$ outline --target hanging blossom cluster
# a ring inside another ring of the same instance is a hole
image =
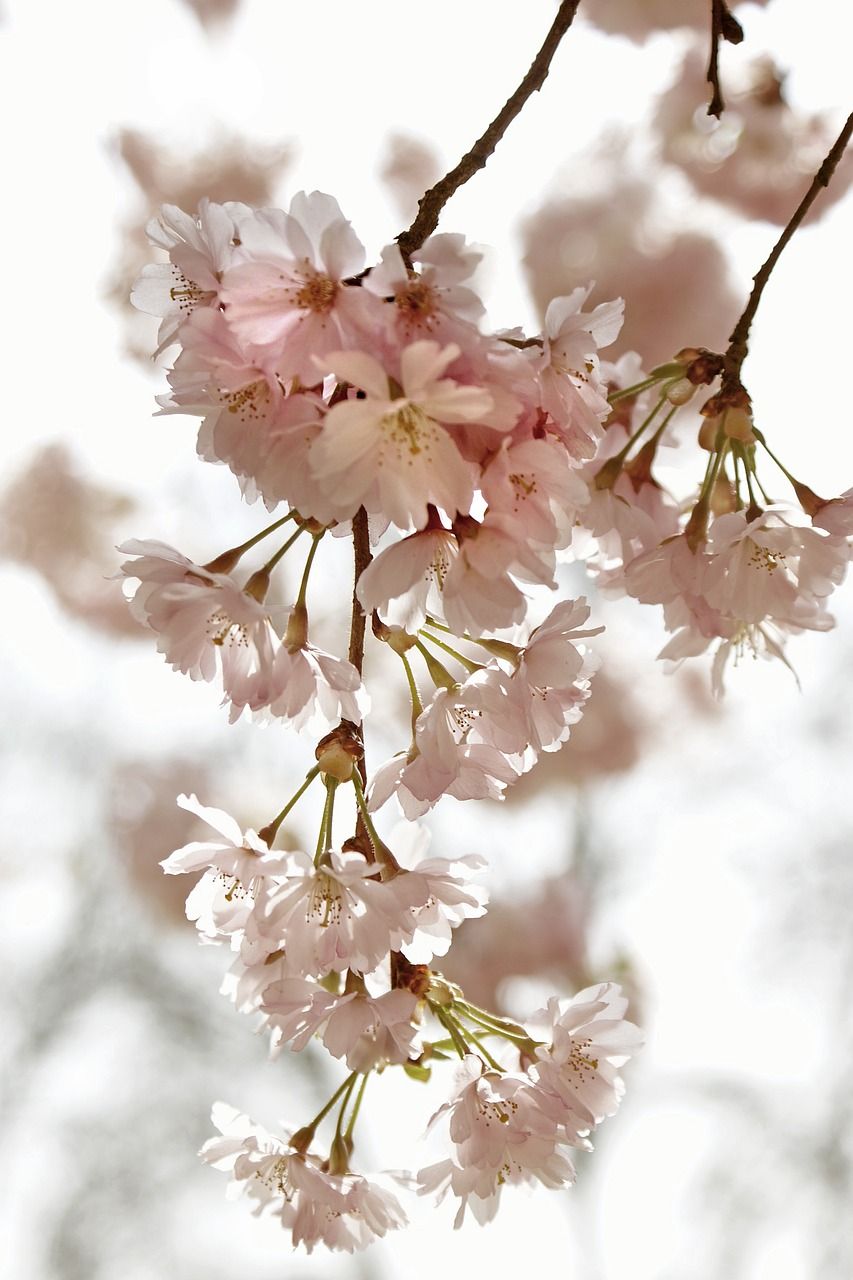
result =
[[[804,511],[757,503],[756,451],[767,447],[744,401],[720,392],[704,407],[700,438],[709,462],[694,502],[679,505],[653,477],[656,452],[681,405],[722,373],[722,357],[690,349],[646,374],[635,356],[607,366],[598,355],[620,331],[621,301],[586,308],[590,287],[551,301],[542,334],[486,333],[472,277],[480,257],[459,235],[435,234],[408,256],[392,243],[374,267],[332,196],[297,194],[287,212],[203,201],[195,215],[167,205],[148,233],[168,259],[146,267],[132,294],[137,307],[161,316],[159,352],[176,351],[162,410],[200,416],[199,455],[231,468],[248,500],[260,497],[275,518],[253,537],[202,564],[157,541],[132,541],[121,548],[135,616],[152,630],[168,663],[195,680],[220,683],[229,714],[279,719],[313,741],[315,762],[276,817],[250,831],[191,796],[178,799],[216,834],[175,851],[163,864],[166,872],[201,874],[186,903],[203,942],[224,945],[233,958],[222,988],[239,1010],[262,1020],[274,1055],[319,1042],[349,1073],[313,1121],[274,1137],[223,1103],[213,1110],[219,1134],[202,1151],[259,1205],[276,1211],[297,1244],[356,1250],[407,1220],[392,1182],[353,1171],[354,1130],[367,1080],[394,1066],[419,1079],[454,1054],[460,1060],[454,1090],[431,1123],[444,1136],[446,1156],[401,1180],[423,1195],[452,1195],[482,1223],[494,1216],[504,1184],[535,1181],[557,1188],[574,1180],[571,1155],[620,1102],[620,1068],[640,1043],[618,987],[605,982],[516,1023],[474,1004],[436,968],[460,922],[485,913],[481,858],[429,853],[429,834],[417,821],[442,799],[493,799],[567,739],[584,710],[596,665],[586,600],[560,600],[547,611],[559,560],[584,559],[603,586],[661,606],[674,637],[664,655],[680,659],[716,645],[716,669],[743,647],[781,655],[783,633],[830,625],[824,601],[846,568],[853,517],[851,495],[826,502],[791,478]],[[362,728],[371,704],[360,671],[367,619],[372,636],[398,660],[411,703],[411,732],[397,754],[368,770]],[[312,571],[328,534],[354,537],[357,581],[349,641],[333,654],[312,643],[307,600]],[[324,796],[315,849],[275,848],[282,822],[306,792]],[[276,602],[275,572],[286,554],[306,548],[296,599]],[[358,818],[342,839],[341,789]],[[262,543],[276,547],[259,566],[248,569]],[[318,1132],[328,1117],[333,1137],[318,1148]]]

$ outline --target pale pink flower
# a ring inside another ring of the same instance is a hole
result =
[[[511,743],[500,747],[485,741],[478,727],[478,718],[482,715],[495,720],[509,705],[500,681],[501,673],[491,670],[476,673],[452,689],[440,688],[416,721],[414,747],[408,756],[395,757],[377,770],[371,784],[369,805],[372,810],[380,807],[395,793],[408,820],[424,815],[444,793],[460,799],[498,798],[506,786],[517,778],[522,766],[511,757],[525,747],[521,737],[510,730]]]
[[[588,619],[590,611],[584,598],[560,602],[551,612],[542,624],[533,631],[527,644],[521,651],[516,668],[505,686],[513,709],[518,709],[523,717],[525,739],[533,764],[541,751],[554,751],[568,738],[571,726],[580,719],[589,691],[589,680],[599,664],[582,641],[586,638],[603,633],[604,627],[580,629],[580,625]]]
[[[848,489],[840,497],[831,499],[823,503],[812,517],[813,525],[820,528],[837,537],[853,537],[853,489]]]
[[[403,952],[411,963],[428,963],[435,956],[444,956],[450,948],[452,932],[466,919],[483,917],[489,894],[483,885],[473,882],[486,866],[486,860],[479,855],[467,855],[451,859],[426,855],[431,839],[429,830],[413,822],[401,822],[393,828],[390,835],[390,843],[408,885],[417,886],[411,895],[424,903],[414,909],[416,927],[412,939],[403,946]]]
[[[186,905],[186,916],[195,923],[203,942],[216,942],[241,932],[254,907],[257,893],[265,879],[282,874],[287,868],[287,855],[271,852],[266,842],[251,828],[244,833],[234,819],[222,810],[201,805],[195,795],[179,795],[177,802],[180,807],[198,816],[219,835],[219,840],[192,842],[175,851],[159,864],[167,874],[188,874],[201,871],[206,872],[189,893]]]
[[[378,297],[393,299],[393,305],[387,309],[395,331],[404,342],[419,338],[432,338],[443,344],[456,341],[462,348],[480,343],[477,325],[484,312],[483,304],[475,292],[461,283],[473,274],[483,254],[467,246],[463,235],[452,233],[431,236],[413,256],[420,268],[415,276],[408,271],[397,244],[387,245],[382,251],[380,262],[364,279],[363,287]]]
[[[368,614],[376,609],[384,620],[413,634],[424,624],[427,613],[440,616],[442,612],[441,593],[449,568],[458,551],[455,535],[448,529],[428,527],[383,549],[360,575],[357,586],[358,599]]]
[[[417,1027],[414,1022],[418,998],[409,991],[393,990],[374,997],[365,991],[333,995],[316,983],[302,978],[288,977],[272,983],[264,990],[260,1009],[266,1016],[265,1023],[272,1033],[271,1046],[275,1054],[285,1045],[293,1051],[301,1051],[315,1035],[320,1035],[326,1048],[335,1058],[344,1058],[352,1071],[367,1072],[382,1064],[403,1062],[421,1052],[417,1039]]]
[[[540,379],[542,407],[547,411],[570,453],[578,459],[590,458],[603,433],[603,424],[610,412],[606,385],[600,373],[597,350],[615,341],[621,327],[624,304],[622,299],[600,304],[587,314],[581,310],[592,289],[591,285],[585,288],[577,288],[569,296],[553,298],[546,311],[542,355],[534,358]]]
[[[286,381],[297,375],[306,386],[319,381],[315,358],[351,345],[370,322],[366,312],[373,310],[374,300],[361,288],[344,284],[345,279],[359,273],[364,264],[364,249],[333,197],[316,192],[295,194],[288,213],[275,209],[258,210],[241,227],[241,262],[225,272],[221,294],[227,321],[242,342],[267,347],[280,377]]]
[[[220,1102],[213,1106],[212,1121],[222,1136],[207,1141],[199,1152],[204,1162],[231,1173],[231,1186],[238,1195],[243,1190],[255,1201],[258,1214],[267,1208],[276,1212],[285,1228],[291,1229],[294,1247],[302,1243],[309,1254],[319,1242],[334,1250],[350,1252],[363,1248],[391,1230],[406,1225],[407,1219],[394,1194],[356,1174],[332,1175],[323,1171],[318,1156],[301,1154],[289,1147],[289,1138],[275,1138],[232,1107]]]
[[[275,1056],[284,1046],[295,1052],[303,1050],[326,1022],[332,1011],[353,1000],[356,994],[335,995],[315,982],[301,977],[287,976],[268,983],[263,989],[258,1007],[265,1016],[265,1027],[271,1031],[271,1051]]]
[[[165,544],[154,541],[131,540],[119,546],[119,551],[137,557],[122,564],[121,571],[127,578],[140,580],[130,606],[135,616],[158,634],[158,649],[175,669],[186,673],[194,680],[212,681],[220,664],[225,691],[252,672],[269,671],[273,658],[275,637],[271,627],[267,608],[240,588],[228,574],[212,573]]]
[[[606,1117],[615,1114],[624,1093],[624,1085],[617,1071],[642,1044],[642,1032],[624,1017],[628,1003],[617,984],[607,982],[581,991],[571,1000],[549,999],[547,1009],[530,1021],[550,1024],[550,1043],[536,1049],[537,1062],[532,1072],[540,1084],[539,1104],[571,1141],[584,1136]]]
[[[235,722],[245,708],[284,719],[297,731],[327,731],[343,718],[359,724],[369,708],[369,699],[357,669],[346,660],[327,653],[306,641],[303,645],[291,647],[285,642],[278,647],[270,665],[257,672],[247,673],[244,680],[232,682],[229,692],[232,706],[230,720]]]
[[[225,878],[249,891],[257,877],[283,873],[286,865],[281,854],[271,854],[268,844],[251,828],[243,832],[235,820],[223,810],[201,805],[195,795],[182,795],[176,799],[179,807],[198,816],[220,836],[219,840],[202,842],[194,841],[173,852],[160,864],[167,874],[185,874],[211,868],[217,871]]]
[[[521,540],[512,520],[500,514],[487,513],[482,523],[468,516],[455,522],[454,528],[459,544],[459,554],[450,565],[443,586],[443,610],[446,621],[455,634],[463,635],[467,632],[476,636],[520,623],[526,615],[529,599],[519,582],[556,588],[554,579],[555,557],[553,547],[533,546]]]
[[[305,853],[291,852],[287,877],[275,885],[263,907],[262,915],[256,912],[254,919],[259,936],[258,954],[263,943],[268,954],[283,949],[291,975],[320,977],[349,968],[365,973],[374,970],[390,953],[412,937],[415,927],[412,907],[424,904],[416,898],[421,886],[401,876],[382,884],[377,877],[377,868],[356,851],[334,852],[318,867]]]
[[[561,1147],[556,1125],[539,1106],[539,1088],[531,1076],[487,1070],[476,1055],[467,1055],[457,1071],[455,1096],[438,1110],[429,1122],[431,1127],[446,1116],[454,1149],[451,1158],[420,1170],[417,1175],[421,1195],[438,1191],[440,1201],[449,1189],[461,1200],[454,1227],[461,1225],[469,1206],[478,1222],[489,1222],[497,1211],[502,1187],[507,1184],[539,1182],[553,1188],[569,1185],[575,1178],[574,1168]]]
[[[219,205],[202,198],[196,216],[190,215],[174,205],[164,204],[159,217],[148,223],[147,233],[152,243],[168,252],[170,262],[146,265],[133,288],[130,301],[140,310],[163,317],[160,330],[158,353],[176,339],[182,322],[198,308],[210,307],[219,300],[221,275],[233,260],[241,235],[240,226],[252,212],[246,205],[234,202]]]
[[[474,490],[473,466],[463,458],[447,424],[479,420],[494,404],[489,392],[479,387],[465,386],[441,375],[460,353],[453,343],[442,350],[437,343],[424,340],[409,344],[400,354],[401,395],[395,395],[384,368],[372,357],[361,352],[336,352],[323,363],[340,379],[363,389],[365,399],[351,399],[333,406],[328,412],[321,433],[312,450],[313,469],[320,486],[338,506],[341,518],[350,518],[362,504],[370,512],[384,515],[400,529],[421,528],[427,522],[427,505],[431,503],[451,515],[469,510]]]
[[[351,1071],[367,1072],[388,1063],[401,1063],[420,1055],[422,1048],[415,1019],[419,998],[408,990],[392,990],[375,997],[366,992],[358,994],[350,1002],[343,997],[331,1012],[321,1037],[325,1046],[335,1058],[344,1058]]]
[[[849,548],[846,541],[827,535],[808,525],[798,526],[788,522],[779,511],[770,509],[750,521],[744,511],[718,516],[709,533],[708,547],[712,554],[702,593],[712,606],[744,623],[757,623],[769,618],[784,619],[801,603],[812,604],[828,595],[843,580],[849,560]]]
[[[480,486],[491,515],[501,514],[517,529],[519,541],[560,549],[568,546],[581,509],[589,500],[588,491],[564,445],[553,437],[513,442],[511,437],[504,437],[500,447],[484,470]]]

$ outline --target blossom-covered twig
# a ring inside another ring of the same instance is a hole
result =
[[[853,112],[848,117],[838,137],[820,166],[809,188],[762,266],[753,278],[753,287],[746,306],[730,335],[728,348],[723,357],[724,363],[721,390],[712,400],[712,413],[730,404],[736,404],[743,400],[744,391],[741,379],[741,370],[748,351],[748,342],[751,325],[757,311],[764,289],[784,249],[806,216],[820,190],[827,187],[853,133]]]
[[[483,134],[452,170],[426,192],[419,202],[417,216],[409,228],[396,238],[404,259],[416,251],[435,230],[441,210],[453,194],[481,168],[485,165],[510,124],[520,112],[530,96],[541,88],[549,72],[551,62],[561,39],[572,23],[580,0],[563,0],[552,25],[539,51],[521,83]]]
[[[744,35],[740,22],[733,16],[725,0],[711,0],[711,42],[709,62],[706,78],[712,89],[712,97],[706,113],[719,119],[725,107],[719,76],[719,46],[721,39],[733,44],[738,44],[742,42]]]

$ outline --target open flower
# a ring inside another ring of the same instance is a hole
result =
[[[474,491],[474,467],[462,456],[448,425],[478,420],[492,408],[493,398],[484,388],[463,385],[441,376],[461,352],[454,343],[442,349],[436,342],[425,340],[405,346],[400,357],[400,393],[396,394],[383,367],[371,356],[360,352],[337,352],[322,363],[340,379],[362,389],[366,397],[342,402],[331,407],[312,451],[313,469],[321,488],[339,505],[341,519],[350,518],[363,504],[369,512],[383,516],[403,530],[425,526],[428,503],[452,514],[469,511]]]
[[[318,1157],[291,1149],[288,1140],[272,1136],[235,1109],[221,1102],[214,1104],[212,1120],[222,1136],[210,1139],[199,1152],[205,1162],[230,1173],[236,1192],[245,1191],[255,1202],[259,1213],[268,1208],[278,1214],[284,1227],[291,1230],[294,1246],[303,1245],[309,1254],[320,1242],[328,1248],[351,1253],[366,1247],[376,1239],[408,1222],[396,1197],[387,1189],[356,1174],[333,1175],[324,1171]]]

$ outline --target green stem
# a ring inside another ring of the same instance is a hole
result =
[[[458,683],[444,665],[427,650],[422,641],[416,639],[415,646],[425,662],[431,679],[437,688],[444,688],[451,690],[456,687]]]
[[[483,664],[480,664],[458,652],[457,650],[438,638],[421,629],[418,634],[447,653],[458,662],[470,673],[483,669]]]
[[[286,541],[272,557],[265,563],[260,572],[268,574],[272,571],[290,548],[304,531],[304,526],[300,525],[294,533]]]
[[[428,1001],[429,1007],[433,1013],[449,1033],[458,1054],[462,1059],[472,1051],[465,1040],[462,1034],[461,1029],[445,1007]]]
[[[504,1069],[501,1065],[489,1052],[483,1044],[480,1038],[469,1029],[467,1033],[478,1049],[480,1053],[485,1059],[491,1067],[499,1072],[503,1073]]]
[[[353,1071],[344,1081],[321,1110],[308,1125],[303,1126],[302,1132],[311,1131],[315,1130],[341,1097],[345,1091],[351,1092],[355,1079],[358,1073]]]
[[[280,826],[289,813],[319,773],[319,766],[315,766],[307,774],[305,780],[277,816],[268,824],[257,833],[271,847]]]
[[[331,833],[335,794],[338,784],[338,780],[327,774],[326,781],[327,794],[320,827],[314,861],[314,866],[319,866],[323,854],[327,852],[331,845]]]
[[[639,395],[644,391],[655,385],[661,380],[659,377],[651,376],[645,380],[626,388],[619,389],[609,394],[607,398],[609,403],[613,405],[624,399]]]
[[[337,1121],[335,1133],[336,1140],[342,1136],[342,1126],[344,1114],[354,1087],[358,1072],[353,1072],[348,1081],[346,1091],[344,1095]]]
[[[344,1137],[347,1142],[351,1141],[353,1132],[360,1108],[370,1073],[366,1072],[363,1076],[353,1107],[347,1127],[344,1133]]]
[[[411,719],[413,739],[414,742],[416,721],[423,712],[423,706],[421,702],[411,665],[406,654],[400,652],[399,656],[404,666],[409,687],[412,706],[412,712]]]
[[[464,1016],[484,1029],[513,1042],[528,1046],[535,1046],[536,1043],[523,1027],[500,1018],[465,1001],[456,1001]]]
[[[319,544],[326,530],[314,535],[313,534],[312,545],[307,558],[294,608],[305,607],[305,602],[308,582],[314,558]]]
[[[382,840],[377,831],[367,805],[362,781],[357,769],[353,769],[352,780],[358,806],[365,828],[376,853],[378,862],[393,869],[400,870],[399,866],[387,846]]]

